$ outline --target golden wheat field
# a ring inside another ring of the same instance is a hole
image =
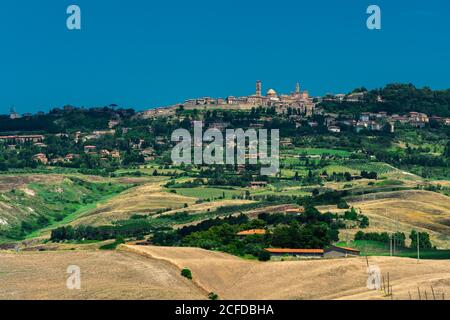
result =
[[[59,251],[12,253],[0,253],[0,299],[89,299],[202,299],[206,298],[206,294],[194,284],[179,275],[179,270],[169,263],[159,260],[146,258],[135,254],[122,251]],[[67,290],[66,282],[68,277],[67,268],[71,265],[79,266],[81,271],[81,290]]]
[[[167,261],[180,268],[189,268],[192,272],[194,281],[206,291],[217,292],[222,299],[344,299],[409,299],[410,292],[413,299],[417,299],[417,290],[426,291],[430,294],[432,285],[436,295],[442,300],[442,293],[447,300],[450,293],[450,261],[446,260],[436,261],[429,260],[418,263],[413,259],[406,258],[376,257],[369,257],[367,261],[364,257],[343,259],[267,262],[249,261],[223,253],[209,251],[197,248],[174,248],[127,246],[126,250],[136,252],[151,258]],[[393,287],[393,297],[387,297],[380,291],[367,289],[367,263],[372,266],[378,266],[383,276],[390,275],[390,283]]]
[[[186,204],[190,205],[194,203],[196,199],[162,191],[161,183],[155,182],[142,185],[128,190],[98,206],[94,209],[87,212],[78,218],[74,224],[101,225],[106,225],[110,224],[114,221],[127,219],[134,214],[154,214],[159,210],[167,208],[181,208]]]
[[[348,258],[346,259],[262,262],[243,259],[223,253],[194,248],[160,247],[124,245],[117,251],[102,251],[96,250],[11,253],[0,253],[0,299],[200,299],[206,299],[209,292],[216,292],[221,299],[255,300],[278,299],[419,299],[418,290],[420,290],[422,299],[427,295],[430,299],[433,291],[436,299],[448,299],[450,295],[450,260],[422,260],[418,263],[415,259],[390,257]],[[383,277],[389,275],[393,296],[387,296],[381,290],[371,290],[367,288],[367,262],[371,266],[379,267]],[[66,272],[68,265],[78,265],[81,270],[81,290],[70,290],[65,286],[68,276]],[[181,268],[189,268],[192,272],[193,280],[187,280],[180,275]]]
[[[406,191],[386,192],[362,196],[357,196],[347,199],[349,204],[359,210],[370,219],[370,227],[362,231],[367,232],[387,232],[391,233],[396,231],[403,232],[408,236],[412,229],[428,232],[433,243],[440,248],[448,249],[450,244],[450,203],[449,198],[444,195],[432,192],[419,190],[410,190]],[[360,229],[349,229],[345,230],[341,230],[341,238],[344,239],[348,235],[351,240],[354,234]],[[340,210],[333,206],[322,206],[318,209],[323,212],[329,211],[342,213],[346,210]]]

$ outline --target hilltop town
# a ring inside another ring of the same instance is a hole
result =
[[[316,130],[325,128],[331,134],[352,131],[356,133],[372,131],[395,133],[396,125],[407,125],[413,128],[423,129],[427,126],[450,126],[450,117],[441,116],[415,111],[411,111],[401,114],[384,111],[373,112],[343,113],[338,110],[328,110],[326,106],[330,104],[347,105],[359,105],[365,103],[369,92],[367,91],[345,94],[327,95],[323,97],[311,97],[307,91],[302,91],[299,83],[295,85],[295,90],[289,94],[278,94],[274,89],[268,89],[264,96],[261,81],[256,81],[256,92],[250,96],[238,97],[230,96],[224,99],[207,97],[186,100],[183,103],[161,108],[157,108],[133,114],[134,118],[148,119],[177,117],[180,121],[186,119],[181,113],[195,110],[203,112],[216,112],[220,110],[239,112],[249,111],[253,112],[257,109],[268,109],[272,110],[271,114],[266,114],[251,122],[248,127],[259,128],[276,117],[287,119],[298,129],[306,126]],[[75,128],[69,131],[54,133],[53,137],[72,140],[74,144],[83,144],[81,149],[82,153],[94,156],[98,155],[101,161],[121,161],[121,150],[113,148],[103,148],[87,142],[106,137],[113,137],[119,135],[126,135],[131,128],[122,125],[130,115],[120,111],[107,108],[94,108],[89,111],[110,118],[100,127],[93,127],[89,130],[80,131]],[[32,160],[44,165],[69,164],[80,158],[81,152],[69,152],[65,154],[46,154],[45,134],[30,135],[9,134],[0,136],[0,140],[10,151],[26,143],[31,143],[38,152],[32,156]],[[147,162],[155,160],[155,148],[142,138],[136,137],[127,143],[131,150],[135,150],[139,153],[139,157]],[[21,115],[12,108],[9,117],[10,121],[25,123],[48,117],[42,111],[34,115],[29,113]],[[52,116],[85,112],[69,105],[61,109],[53,109]],[[231,123],[218,120],[209,123],[209,128],[225,129]],[[156,145],[168,144],[168,137],[161,136],[154,137]],[[386,103],[381,95],[376,95],[376,102],[380,105]],[[152,128],[148,126],[148,133],[152,134]],[[346,111],[344,106],[341,111]]]

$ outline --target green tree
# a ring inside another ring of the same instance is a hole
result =
[[[181,270],[181,275],[186,278],[192,280],[192,275],[191,271],[187,268],[185,268]]]
[[[261,250],[258,255],[258,260],[261,261],[268,261],[272,258],[271,257],[270,253],[265,250]]]
[[[417,248],[417,239],[419,239],[419,248],[424,249],[430,249],[432,248],[432,244],[430,240],[429,234],[425,232],[419,232],[419,234],[416,230],[412,230],[410,235],[409,237],[411,240],[411,248]]]
[[[365,228],[369,227],[369,219],[368,217],[364,215],[360,215],[360,228]]]
[[[208,295],[208,299],[211,300],[218,300],[219,298],[219,297],[216,293],[212,292],[211,291]]]

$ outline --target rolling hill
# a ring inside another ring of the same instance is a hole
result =
[[[117,251],[65,251],[8,253],[0,252],[0,299],[194,299],[206,299],[208,292],[216,292],[221,299],[255,300],[282,299],[302,300],[309,299],[409,299],[418,299],[418,287],[423,299],[426,291],[430,299],[432,286],[437,299],[450,298],[450,260],[431,260],[417,261],[409,258],[369,257],[367,262],[372,266],[378,266],[383,276],[390,275],[390,283],[393,288],[393,296],[386,296],[379,290],[369,290],[366,286],[368,276],[366,258],[357,258],[322,260],[264,262],[245,260],[224,253],[207,251],[199,248],[151,247],[124,245]],[[76,265],[81,268],[82,284],[81,290],[67,290],[66,285],[67,274],[66,270],[69,265]],[[189,268],[194,276],[191,282],[180,275],[180,268]]]
[[[360,196],[350,197],[346,199],[348,203],[358,209],[370,219],[370,226],[366,229],[361,230],[365,232],[394,232],[397,230],[404,233],[408,236],[412,229],[429,232],[433,244],[440,248],[448,249],[450,246],[450,198],[444,195],[438,193],[420,190],[405,190],[407,191],[384,192]],[[348,234],[348,239],[353,239],[354,234],[360,229],[351,229],[349,230],[341,230],[341,239],[345,240]],[[323,212],[329,211],[336,212],[344,212],[333,206],[322,206],[318,208]]]
[[[169,263],[154,259],[150,259],[134,254],[121,251],[67,251],[8,253],[0,252],[0,299],[14,300],[21,299],[53,299],[62,300],[95,299],[118,299],[122,300],[133,299],[206,299],[206,293],[186,279],[180,276],[179,270]],[[69,265],[78,265],[81,270],[81,290],[67,290],[66,281],[69,276],[66,272]]]
[[[194,281],[208,292],[212,291],[218,293],[221,298],[226,299],[386,299],[380,291],[368,290],[366,286],[367,276],[367,266],[365,258],[358,258],[323,260],[264,262],[246,260],[218,252],[213,252],[197,248],[178,248],[127,246],[123,249],[141,254],[152,259],[167,261],[179,268],[189,268],[192,272]],[[430,292],[431,285],[435,291],[448,297],[450,293],[450,260],[438,261],[427,260],[417,263],[415,259],[382,257],[370,257],[368,261],[370,265],[375,265],[380,268],[383,275],[390,274],[395,299],[409,299],[408,291],[417,292],[417,287]]]

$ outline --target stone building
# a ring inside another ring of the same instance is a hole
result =
[[[256,87],[255,94],[241,97],[229,96],[225,99],[219,98],[218,99],[207,97],[186,100],[183,105],[186,107],[209,106],[214,107],[239,107],[243,108],[262,107],[275,107],[279,113],[285,112],[289,108],[298,109],[303,114],[310,115],[314,114],[315,104],[307,91],[302,91],[299,83],[296,84],[295,90],[289,94],[279,94],[273,89],[269,89],[264,96],[262,83],[259,79],[256,83]]]

